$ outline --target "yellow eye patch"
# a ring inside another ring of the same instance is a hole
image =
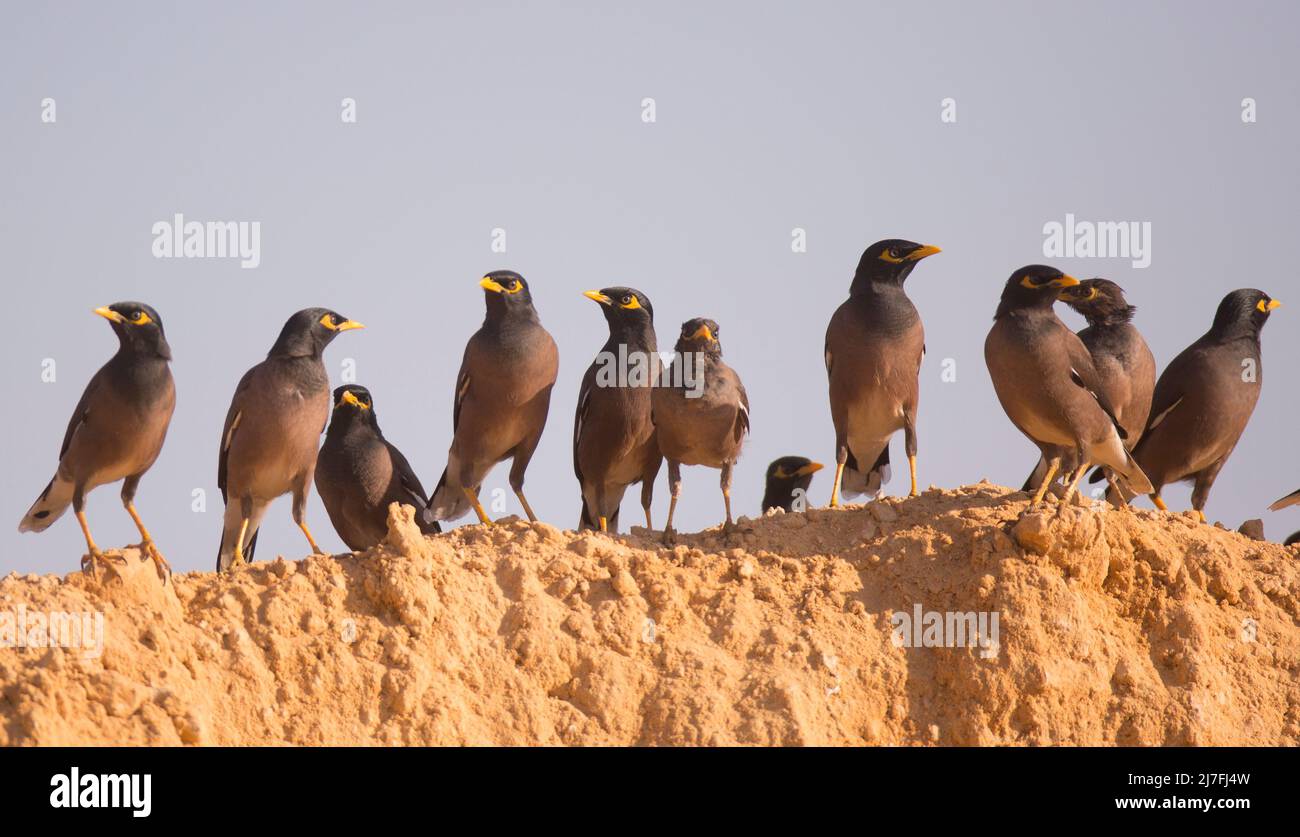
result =
[[[485,276],[479,283],[482,288],[497,293],[514,294],[520,292],[523,288],[523,284],[517,280],[513,279],[508,280],[507,284],[500,283],[490,277]]]
[[[332,331],[344,331],[354,329],[365,328],[361,323],[350,320],[339,321],[335,315],[331,313],[326,313],[319,322],[323,326]]]
[[[633,310],[642,308],[638,298],[634,295],[627,296],[620,303],[621,308],[629,310]]]
[[[879,259],[894,264],[902,263],[905,259],[903,256],[899,256],[893,249],[886,249],[879,254]]]
[[[145,311],[142,310],[137,312],[134,318],[130,320],[130,323],[137,326],[142,326],[154,322]]]

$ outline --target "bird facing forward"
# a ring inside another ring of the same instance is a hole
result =
[[[89,551],[83,567],[92,573],[107,560],[92,538],[84,510],[85,497],[94,487],[122,480],[121,501],[142,536],[141,546],[165,578],[171,571],[134,507],[134,496],[142,476],[151,468],[161,451],[175,406],[175,387],[169,364],[172,356],[159,314],[151,307],[140,302],[119,302],[93,311],[108,320],[120,344],[117,352],[90,380],[74,410],[63,439],[56,473],[19,524],[19,532],[43,532],[72,505]]]
[[[318,444],[330,414],[330,383],[323,362],[323,351],[338,334],[364,326],[326,308],[307,308],[290,317],[265,359],[251,368],[238,383],[222,431],[218,465],[218,485],[226,504],[217,563],[218,572],[230,570],[253,558],[259,526],[270,502],[287,493],[293,494],[292,518],[306,537],[313,554],[322,554],[305,522],[306,504],[316,465]]]
[[[558,372],[558,349],[550,334],[542,327],[526,280],[514,271],[496,271],[485,276],[479,283],[485,294],[486,316],[481,328],[467,342],[457,381],[453,411],[453,437],[446,466],[428,506],[434,519],[455,520],[473,509],[482,525],[492,523],[477,497],[483,480],[497,463],[511,458],[510,485],[531,522],[537,519],[523,492],[525,473],[546,424],[551,394]]]
[[[1150,483],[1123,445],[1124,430],[1118,425],[1090,354],[1083,341],[1058,319],[1052,307],[1062,289],[1077,285],[1079,281],[1049,266],[1031,265],[1016,271],[1006,282],[994,322],[985,342],[985,360],[999,401],[1015,426],[1038,446],[1049,467],[1030,505],[1040,502],[1065,457],[1071,456],[1076,465],[1064,498],[1068,503],[1086,469],[1092,464],[1109,466],[1136,491],[1149,491]]]
[[[608,324],[609,337],[582,379],[575,418],[573,446],[574,467],[583,498],[578,528],[617,532],[620,505],[627,487],[638,482],[642,484],[641,497],[647,528],[652,528],[651,507],[654,482],[662,462],[652,417],[651,393],[660,371],[651,302],[642,292],[624,286],[584,292],[587,297],[598,303]]]
[[[709,319],[697,318],[685,322],[675,346],[675,356],[665,378],[652,392],[653,417],[661,451],[669,463],[670,505],[663,540],[668,545],[675,541],[673,521],[681,486],[680,465],[702,465],[721,469],[721,485],[726,513],[723,531],[728,534],[734,529],[730,498],[733,466],[740,454],[744,438],[750,427],[748,398],[738,375],[722,359],[718,323]]]
[[[325,440],[317,457],[315,484],[335,530],[352,551],[363,551],[381,542],[387,534],[388,507],[395,502],[415,507],[418,528],[426,535],[441,532],[438,523],[424,518],[427,495],[405,456],[385,438],[379,426],[372,396],[366,387],[350,384],[336,388],[333,394],[333,411]]]
[[[919,391],[919,370],[924,351],[924,332],[919,314],[904,290],[904,283],[919,261],[941,251],[935,247],[892,238],[872,244],[861,256],[846,300],[833,314],[826,333],[824,358],[829,380],[830,407],[836,434],[836,469],[830,504],[838,507],[841,490],[848,497],[864,493],[876,497],[889,477],[889,441],[896,430],[903,429],[911,479],[910,495],[916,495],[916,425]]]

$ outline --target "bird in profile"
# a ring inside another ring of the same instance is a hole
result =
[[[43,532],[72,505],[89,551],[82,567],[93,575],[108,561],[91,536],[84,508],[86,495],[96,487],[122,480],[121,500],[142,538],[141,547],[165,579],[171,570],[135,508],[134,499],[141,477],[151,468],[161,451],[175,406],[175,386],[169,363],[172,357],[160,316],[151,306],[138,302],[119,302],[93,311],[108,320],[120,344],[117,353],[92,376],[74,410],[62,441],[56,473],[19,524],[19,532]]]
[[[633,288],[611,287],[584,293],[600,305],[609,328],[608,340],[584,375],[580,389],[575,417],[573,447],[574,467],[583,498],[578,528],[617,532],[620,505],[627,487],[641,482],[641,500],[647,528],[652,528],[651,505],[654,481],[663,461],[651,415],[651,391],[660,373],[652,306],[645,294]]]
[[[218,481],[225,507],[217,564],[218,572],[229,571],[253,559],[259,527],[270,502],[287,493],[293,494],[292,518],[307,538],[312,554],[322,554],[305,521],[306,504],[317,461],[317,448],[330,414],[330,384],[323,362],[323,350],[341,333],[364,326],[326,308],[307,308],[290,317],[265,359],[248,370],[238,383],[223,426],[218,459]]]
[[[675,346],[675,355],[663,381],[652,390],[653,419],[657,431],[660,449],[668,462],[670,505],[663,540],[668,545],[676,541],[673,521],[681,487],[681,465],[701,465],[721,469],[720,481],[726,512],[723,532],[728,534],[734,530],[730,498],[733,466],[740,454],[744,438],[750,429],[749,402],[739,376],[722,359],[718,324],[711,319],[697,318],[685,322]]]
[[[1181,481],[1193,481],[1192,506],[1205,523],[1204,507],[1213,483],[1238,442],[1252,414],[1262,386],[1261,329],[1280,303],[1257,289],[1238,289],[1226,295],[1219,305],[1209,331],[1176,356],[1160,376],[1155,388],[1148,426],[1132,453],[1153,486],[1151,499],[1160,510],[1167,508],[1160,495],[1163,485]]]
[[[917,310],[904,291],[904,283],[919,261],[941,251],[937,247],[892,238],[871,244],[861,256],[846,300],[834,313],[827,328],[824,358],[829,380],[829,397],[836,438],[836,468],[830,506],[839,506],[841,492],[848,497],[865,493],[876,498],[889,478],[889,442],[895,431],[903,429],[911,479],[910,495],[916,495],[916,423],[919,393],[919,369],[925,349],[924,329]]]
[[[394,501],[417,509],[416,523],[425,535],[441,532],[438,523],[423,517],[428,497],[405,456],[385,438],[379,426],[371,393],[363,386],[348,384],[335,389],[333,395],[334,406],[325,440],[317,457],[315,484],[335,530],[352,551],[364,551],[380,543],[387,534],[388,508]]]
[[[1127,303],[1122,287],[1112,281],[1094,277],[1062,290],[1059,299],[1085,318],[1088,325],[1077,334],[1091,355],[1100,379],[1100,385],[1115,414],[1116,421],[1126,434],[1125,443],[1130,450],[1141,437],[1148,419],[1156,378],[1155,360],[1144,338],[1131,321],[1137,308]],[[1047,468],[1046,460],[1040,457],[1038,465],[1021,490],[1032,491],[1038,487]],[[1113,474],[1108,498],[1116,504],[1123,502],[1122,493],[1115,491]],[[1070,466],[1077,466],[1070,456]]]
[[[1108,466],[1137,492],[1149,491],[1151,483],[1123,445],[1124,429],[1119,425],[1090,354],[1083,341],[1054,314],[1053,305],[1062,289],[1078,285],[1078,280],[1046,265],[1031,265],[1014,272],[1005,285],[995,319],[985,343],[985,359],[998,399],[1014,425],[1038,447],[1049,466],[1031,504],[1039,504],[1067,455],[1075,465],[1064,499],[1069,502],[1087,468],[1093,464]]]
[[[777,459],[770,463],[765,475],[765,488],[762,503],[762,509],[764,513],[774,508],[780,508],[787,512],[794,511],[797,504],[801,510],[806,509],[807,505],[806,495],[814,474],[822,469],[823,465],[803,457],[793,456],[786,456]]]
[[[509,483],[530,521],[537,519],[523,492],[525,473],[546,424],[551,394],[558,372],[558,349],[550,334],[542,327],[526,280],[513,270],[491,272],[480,281],[486,300],[486,317],[481,327],[467,342],[457,381],[453,412],[453,437],[445,469],[428,504],[433,519],[448,521],[457,519],[473,509],[482,525],[492,523],[478,498],[482,482],[497,463],[511,458]]]

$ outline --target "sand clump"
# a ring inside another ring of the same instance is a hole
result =
[[[984,483],[909,499],[743,520],[740,532],[726,539],[716,530],[685,536],[670,550],[642,529],[617,538],[513,520],[424,538],[405,509],[393,506],[387,543],[365,554],[261,562],[230,577],[194,572],[161,584],[151,564],[130,548],[121,571],[103,578],[12,575],[0,582],[0,612],[103,612],[105,643],[97,658],[77,649],[0,648],[0,745],[157,744],[1034,745],[1057,744],[1207,745],[1300,743],[1300,552],[1182,517],[1080,502],[1028,514],[1025,495]],[[891,616],[920,606],[926,611],[998,613],[998,642],[986,647],[896,647]]]

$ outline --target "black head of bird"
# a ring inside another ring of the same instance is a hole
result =
[[[791,512],[796,490],[806,493],[814,474],[822,469],[823,465],[803,457],[793,456],[786,456],[773,461],[768,467],[765,477],[765,490],[762,505],[764,511],[777,506]]]
[[[680,336],[675,345],[675,351],[679,353],[700,353],[713,356],[721,356],[722,351],[719,339],[719,326],[714,320],[703,318],[697,318],[686,321],[683,325]]]
[[[325,347],[341,332],[365,327],[361,324],[327,308],[308,308],[297,312],[286,322],[276,342],[269,353],[270,356],[300,356],[317,357],[321,355]]]
[[[331,422],[331,429],[336,425],[347,426],[359,421],[370,426],[377,426],[372,396],[366,387],[354,384],[346,384],[335,389],[333,393],[333,412]]]
[[[638,290],[627,287],[616,286],[601,289],[585,291],[584,295],[600,304],[603,315],[609,324],[612,332],[632,327],[641,326],[653,323],[653,309],[647,296]]]
[[[1029,309],[1050,309],[1063,289],[1079,285],[1079,280],[1065,274],[1057,268],[1043,265],[1030,265],[1015,271],[1006,282],[996,314],[995,320],[1013,311]]]
[[[1090,325],[1109,324],[1131,321],[1137,309],[1126,301],[1123,289],[1113,281],[1101,278],[1092,278],[1063,289],[1059,295],[1060,300],[1065,302],[1075,311],[1085,317]]]
[[[528,284],[522,275],[513,271],[502,270],[489,273],[480,280],[479,285],[484,290],[488,321],[503,316],[516,316],[522,314],[532,317],[536,316]]]
[[[901,286],[919,261],[931,255],[941,252],[940,248],[930,245],[924,245],[901,239],[886,239],[875,243],[865,250],[859,262],[850,289],[850,295],[863,293],[875,285],[882,284]]]
[[[95,309],[94,313],[107,319],[119,340],[122,350],[135,354],[156,356],[169,361],[172,357],[160,316],[152,307],[143,303],[126,301]]]
[[[1274,309],[1281,306],[1281,302],[1272,298],[1268,294],[1256,289],[1238,289],[1227,294],[1218,307],[1211,330],[1212,334],[1225,338],[1242,336],[1249,337],[1258,337],[1260,331]]]

